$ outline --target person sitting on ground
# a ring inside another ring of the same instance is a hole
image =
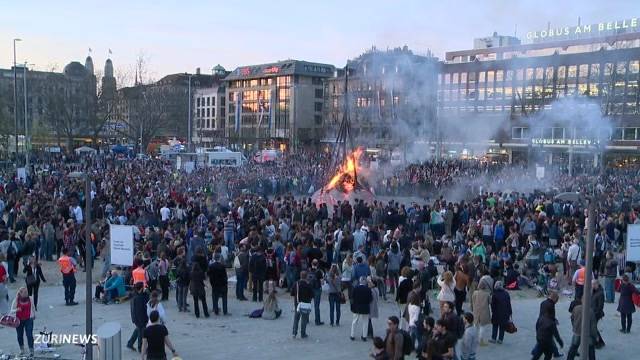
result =
[[[107,304],[111,301],[115,300],[117,302],[118,300],[126,295],[126,290],[124,278],[121,276],[117,270],[112,270],[111,275],[104,285],[104,296],[103,303]]]
[[[275,282],[269,281],[267,288],[268,294],[264,301],[264,305],[262,314],[262,318],[268,320],[273,320],[279,318],[283,311],[279,307],[277,297],[276,298]]]

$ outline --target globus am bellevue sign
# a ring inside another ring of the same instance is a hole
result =
[[[526,37],[529,40],[544,40],[579,37],[585,36],[602,35],[601,33],[614,33],[619,30],[632,31],[636,31],[640,30],[638,18],[629,19],[606,22],[602,22],[595,24],[582,25],[574,26],[554,27],[544,30],[533,31],[527,32]]]

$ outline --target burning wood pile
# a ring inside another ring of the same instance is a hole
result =
[[[375,197],[366,184],[362,176],[360,169],[359,160],[363,152],[360,147],[346,156],[343,162],[335,174],[324,187],[314,193],[311,200],[317,205],[324,203],[331,207],[341,201],[363,200],[368,203],[372,202]]]

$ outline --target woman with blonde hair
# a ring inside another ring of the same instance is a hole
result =
[[[26,333],[28,348],[29,346],[30,355],[33,356],[34,350],[34,341],[33,332],[35,313],[35,307],[29,295],[26,287],[21,287],[17,292],[12,304],[10,313],[15,315],[15,317],[19,320],[19,324],[16,329],[17,335],[17,339],[20,349],[20,354],[24,355],[24,334]]]
[[[444,303],[449,302],[454,303],[455,299],[455,295],[454,291],[456,284],[453,275],[452,271],[445,271],[437,280],[437,282],[440,287],[440,291],[437,297],[439,303],[441,314],[443,310]]]

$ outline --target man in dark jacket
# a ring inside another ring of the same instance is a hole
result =
[[[555,306],[559,299],[558,293],[554,291],[550,291],[548,296],[545,300],[541,302],[540,306],[539,317],[541,317],[547,313],[555,320],[557,326],[558,322],[556,316],[556,311]],[[531,353],[533,357],[542,355],[542,351],[536,343]],[[560,353],[554,342],[553,345],[553,355],[556,359],[565,355]]]
[[[301,338],[307,338],[306,328],[309,321],[309,315],[311,310],[310,306],[313,295],[313,290],[307,280],[307,272],[303,270],[300,274],[300,280],[292,287],[292,296],[294,300],[294,307],[295,311],[293,327],[293,338],[297,337],[298,325],[302,319],[300,326]],[[304,309],[298,305],[301,303],[307,304]]]
[[[353,319],[351,327],[350,339],[355,341],[355,330],[357,325],[361,320],[362,329],[362,333],[361,337],[362,341],[366,341],[367,329],[370,311],[370,304],[373,298],[372,293],[367,284],[367,279],[364,277],[359,277],[359,284],[353,289],[351,303],[351,309],[353,313]]]
[[[236,286],[236,298],[241,301],[246,301],[247,299],[244,295],[244,290],[246,287],[248,276],[248,268],[249,261],[248,256],[245,245],[240,245],[240,251],[237,256],[239,267],[235,268],[236,278],[237,279]]]
[[[309,283],[313,290],[314,311],[314,315],[315,325],[319,326],[324,324],[320,318],[320,304],[322,292],[321,288],[324,277],[324,273],[319,267],[319,262],[316,258],[312,262],[312,266],[309,272]]]
[[[597,328],[597,322],[604,317],[604,310],[605,296],[604,291],[602,287],[597,279],[593,279],[592,282],[593,291],[592,304],[593,310],[595,317],[596,322],[595,326],[597,334],[595,344],[594,343],[596,350],[605,346],[605,342],[602,338],[601,334]]]
[[[135,283],[135,295],[131,302],[131,319],[136,328],[135,329],[127,343],[127,348],[136,351],[136,349],[132,346],[137,339],[137,351],[141,353],[142,346],[142,342],[144,331],[148,321],[148,317],[146,309],[146,306],[149,300],[149,295],[144,289],[143,283]]]
[[[222,298],[222,307],[224,315],[229,315],[227,309],[227,301],[228,279],[225,267],[221,261],[222,257],[220,253],[214,253],[213,260],[209,265],[208,272],[207,272],[210,282],[212,290],[213,312],[217,315],[219,315],[218,299]]]
[[[563,346],[563,342],[559,335],[555,319],[549,311],[547,307],[544,314],[538,318],[536,325],[536,339],[537,345],[540,351],[532,357],[533,360],[538,360],[543,353],[545,356],[544,360],[548,360],[552,358],[554,345],[554,338],[562,348]]]
[[[252,277],[252,288],[253,290],[252,299],[254,302],[258,301],[262,302],[264,290],[263,289],[263,284],[266,277],[266,272],[267,266],[266,259],[262,250],[259,246],[256,251],[254,251],[249,260],[249,271]]]

